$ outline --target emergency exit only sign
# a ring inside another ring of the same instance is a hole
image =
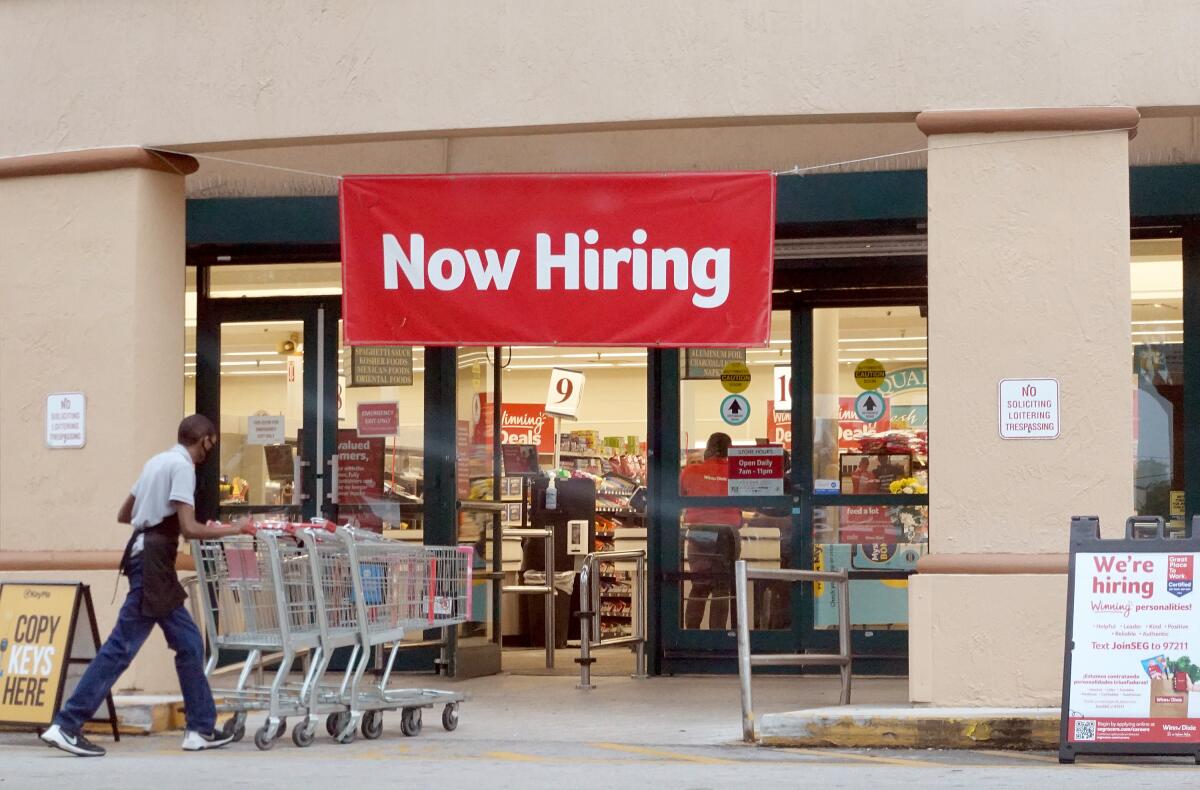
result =
[[[999,432],[1002,439],[1054,439],[1060,435],[1059,401],[1059,382],[1055,379],[1004,379],[999,382]]]

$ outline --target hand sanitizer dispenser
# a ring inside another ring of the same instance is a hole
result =
[[[569,520],[567,523],[567,553],[570,555],[585,555],[589,553],[588,550],[589,521],[585,519],[578,520]]]

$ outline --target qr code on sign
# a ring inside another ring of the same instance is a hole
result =
[[[1094,741],[1096,737],[1096,720],[1089,720],[1079,719],[1074,722],[1074,741]]]

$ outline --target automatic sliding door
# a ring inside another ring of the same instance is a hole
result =
[[[929,545],[928,500],[929,473],[926,319],[918,306],[874,306],[808,309],[812,348],[809,371],[812,392],[811,475],[804,488],[808,491],[809,539],[804,542],[804,564],[810,568],[851,571],[851,615],[856,653],[902,657],[907,641],[907,577]],[[837,630],[836,588],[818,584],[804,617],[811,627],[809,641],[822,641],[818,633]]]

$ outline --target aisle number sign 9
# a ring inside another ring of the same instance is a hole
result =
[[[577,415],[586,376],[581,372],[555,368],[551,372],[549,387],[544,411],[548,414],[563,417],[575,418]]]

